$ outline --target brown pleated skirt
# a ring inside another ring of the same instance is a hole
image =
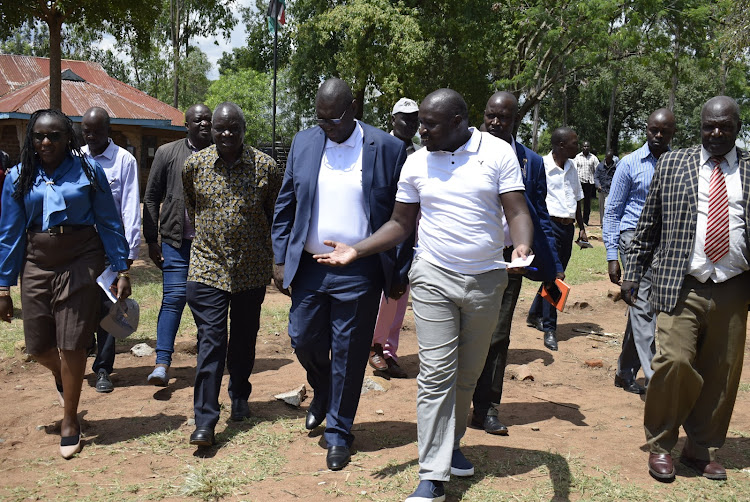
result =
[[[25,340],[27,353],[32,355],[41,354],[56,347],[62,350],[84,350],[92,345],[94,333],[100,319],[101,289],[96,283],[96,278],[103,272],[105,265],[105,253],[99,236],[93,226],[70,233],[51,235],[46,232],[28,232],[25,257],[21,273],[21,294]]]

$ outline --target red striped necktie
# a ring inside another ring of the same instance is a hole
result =
[[[714,263],[722,259],[729,251],[729,212],[727,190],[723,172],[720,166],[725,157],[712,157],[708,160],[714,164],[710,179],[709,190],[709,198],[706,235],[704,248],[706,256]]]

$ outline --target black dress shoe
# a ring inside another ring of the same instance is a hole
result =
[[[499,421],[498,417],[489,415],[484,418],[483,424],[483,428],[486,432],[490,434],[508,436],[508,427],[503,424]]]
[[[248,401],[245,399],[232,399],[231,413],[230,417],[232,421],[241,421],[245,419],[250,417],[250,411]]]
[[[543,324],[541,318],[533,316],[528,316],[526,320],[527,326],[532,327],[540,331],[543,331]]]
[[[213,428],[209,427],[196,427],[195,431],[191,434],[190,439],[190,444],[198,446],[212,446],[215,441],[214,432]]]
[[[305,426],[307,430],[312,430],[322,424],[326,417],[326,410],[319,404],[322,402],[327,404],[327,399],[318,398],[314,397],[311,402],[306,415]]]
[[[556,337],[556,331],[544,331],[544,346],[553,351],[558,351],[558,345]]]
[[[646,388],[637,383],[635,379],[626,379],[618,375],[615,375],[614,383],[615,387],[621,388],[627,392],[641,395],[646,393]]]
[[[107,371],[103,369],[100,369],[97,375],[97,378],[95,388],[98,393],[107,393],[112,392],[114,387],[112,382]]]
[[[349,448],[345,446],[332,446],[328,448],[326,460],[327,466],[330,470],[335,471],[341,470],[349,463],[351,456]]]

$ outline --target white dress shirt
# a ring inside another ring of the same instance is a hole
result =
[[[364,136],[361,125],[357,121],[354,130],[344,142],[338,143],[326,139],[324,151],[318,176],[317,188],[314,196],[309,227],[304,249],[311,254],[329,253],[333,249],[323,243],[326,239],[352,245],[369,236],[371,232],[365,209],[365,199],[362,187],[362,156]]]
[[[561,218],[575,218],[577,206],[577,202],[583,198],[583,192],[579,180],[577,171],[573,162],[569,159],[565,161],[564,169],[561,169],[555,162],[551,152],[543,158],[547,183],[547,191],[546,204],[550,216]]]
[[[138,258],[140,239],[141,218],[140,211],[140,196],[138,180],[138,169],[136,161],[132,154],[109,139],[109,143],[106,149],[99,155],[91,156],[88,144],[82,147],[83,154],[88,155],[100,164],[106,175],[117,208],[121,215],[125,236],[129,246],[129,252],[128,259],[134,260]]]
[[[723,282],[750,269],[748,262],[748,252],[745,234],[745,217],[743,206],[742,180],[740,175],[736,147],[726,154],[721,164],[721,169],[724,174],[729,206],[729,252],[716,263],[707,258],[705,251],[705,247],[710,179],[714,166],[708,159],[712,156],[701,146],[701,164],[699,169],[697,215],[696,231],[693,251],[687,272],[704,284],[709,278],[715,282]]]

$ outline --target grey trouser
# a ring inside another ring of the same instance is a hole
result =
[[[651,268],[649,267],[643,275],[639,283],[638,294],[636,305],[628,308],[628,320],[623,339],[622,350],[618,360],[617,374],[627,380],[634,379],[637,375],[639,368],[643,368],[646,383],[647,385],[653,374],[651,362],[655,354],[654,336],[656,325],[656,317],[652,311],[648,300],[651,289]],[[626,261],[627,253],[635,233],[634,229],[620,232],[619,243],[620,259],[625,270],[628,266]]]
[[[452,451],[458,448],[467,426],[467,418],[474,389],[485,363],[492,334],[497,324],[502,296],[508,281],[506,271],[502,269],[475,275],[466,275],[440,268],[422,259],[415,259],[409,274],[413,309],[417,334],[420,368],[417,380],[417,408],[420,479],[449,481]]]

